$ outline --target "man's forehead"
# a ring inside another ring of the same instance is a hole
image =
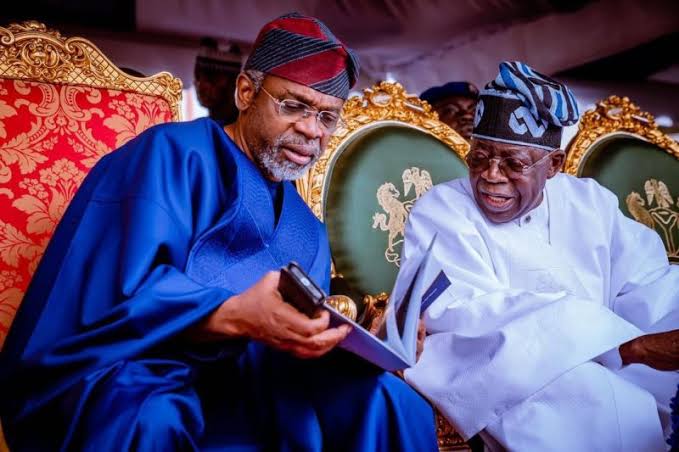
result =
[[[266,76],[265,80],[268,80],[267,85],[274,88],[277,94],[303,102],[320,110],[340,111],[344,103],[342,99],[326,94],[320,92],[310,87],[276,76]]]
[[[497,141],[474,138],[471,147],[473,150],[477,149],[504,155],[529,155],[533,153],[537,150],[544,152],[544,150],[539,148],[528,146],[518,145],[511,143],[506,143]]]

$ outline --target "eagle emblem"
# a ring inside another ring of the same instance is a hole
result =
[[[374,213],[372,227],[388,233],[387,247],[384,254],[386,260],[398,267],[400,266],[400,249],[396,249],[404,240],[404,231],[407,218],[414,203],[434,185],[429,171],[414,167],[402,171],[403,194],[404,198],[414,191],[410,199],[400,199],[401,193],[392,182],[385,182],[377,188],[376,196],[379,204],[384,211]]]

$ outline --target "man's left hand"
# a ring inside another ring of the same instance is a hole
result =
[[[619,349],[622,360],[624,365],[636,363],[644,364],[655,369],[663,371],[668,371],[679,370],[679,329],[672,331],[650,334],[639,337],[621,345]]]
[[[423,319],[419,319],[418,328],[417,339],[416,356],[416,360],[418,360],[423,350],[425,338],[426,338],[426,329],[425,324]]]

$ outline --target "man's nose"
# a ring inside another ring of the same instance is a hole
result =
[[[500,161],[494,158],[490,159],[488,168],[482,173],[482,177],[486,180],[490,182],[502,182],[506,181],[506,177],[500,167]]]
[[[314,140],[319,139],[323,136],[323,131],[320,126],[318,122],[317,116],[314,114],[310,114],[306,117],[301,119],[295,123],[295,128],[309,140]]]

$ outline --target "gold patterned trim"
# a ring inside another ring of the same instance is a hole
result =
[[[578,132],[569,145],[564,172],[573,175],[580,175],[588,154],[592,150],[595,143],[611,134],[618,133],[626,133],[639,137],[660,147],[679,160],[679,143],[659,130],[652,115],[648,112],[644,112],[627,97],[611,96],[609,98],[599,102],[594,109],[587,111],[580,120]]]
[[[430,134],[449,146],[462,160],[469,149],[469,144],[454,130],[438,119],[438,115],[427,102],[420,99],[415,95],[408,94],[400,83],[381,82],[371,88],[364,89],[363,95],[351,98],[346,102],[342,111],[343,126],[337,129],[331,138],[325,153],[306,175],[298,180],[297,187],[302,197],[319,219],[323,220],[323,196],[329,182],[330,169],[344,148],[344,144],[373,128],[391,123],[414,128]]]
[[[171,109],[173,120],[178,121],[180,117],[180,107],[182,84],[179,79],[166,72],[143,78],[128,75],[116,66],[91,42],[80,37],[64,38],[59,32],[47,28],[44,24],[34,21],[28,21],[18,24],[11,24],[7,27],[0,27],[0,78],[18,79],[49,83],[74,84],[97,88],[120,90],[161,97],[167,101]]]

